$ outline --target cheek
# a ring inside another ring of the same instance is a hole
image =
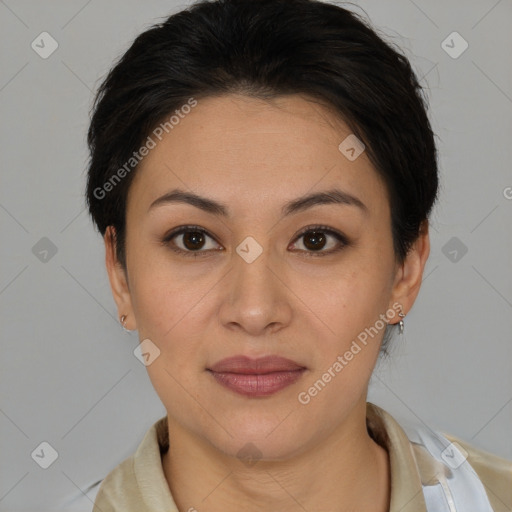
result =
[[[326,337],[317,332],[315,352],[315,363],[308,378],[300,390],[301,394],[297,398],[299,402],[311,415],[325,418],[327,424],[337,423],[344,411],[350,410],[366,390],[378,357],[381,341],[387,324],[379,317],[386,314],[388,295],[388,281],[379,277],[386,274],[368,270],[363,263],[332,282],[324,295],[324,300],[317,303],[315,309],[322,311],[321,320]]]
[[[131,297],[140,335],[145,337],[154,338],[164,345],[172,340],[193,318],[197,319],[197,311],[201,309],[201,301],[205,293],[213,284],[211,275],[204,271],[204,265],[201,273],[190,271],[191,265],[186,269],[172,262],[161,248],[154,248],[150,251],[138,254],[134,251],[133,268],[133,283],[131,287]],[[194,267],[199,270],[200,265]]]
[[[356,258],[343,269],[338,272],[336,279],[331,278],[309,295],[308,306],[322,322],[314,321],[322,331],[316,336],[315,363],[310,382],[315,382],[319,379],[329,381],[330,390],[346,393],[349,387],[354,394],[363,389],[370,377],[378,357],[380,346],[386,327],[385,317],[391,290],[390,286],[389,269],[384,259],[370,256]],[[331,393],[324,393],[320,402],[328,399]]]
[[[139,276],[138,285],[134,287],[134,307],[140,340],[150,339],[160,351],[159,355],[146,369],[153,386],[163,403],[178,408],[189,408],[194,402],[189,396],[195,393],[197,376],[204,370],[205,363],[204,344],[206,339],[207,329],[201,326],[209,314],[205,309],[204,293],[212,286],[210,277],[209,285],[187,278],[175,279],[176,274],[168,269],[146,268]]]
[[[374,324],[380,314],[384,314],[387,309],[390,291],[389,269],[380,268],[378,262],[359,257],[357,262],[339,272],[336,278],[332,277],[320,288],[309,294],[309,304],[319,315],[334,336],[346,340],[358,334],[361,330]]]

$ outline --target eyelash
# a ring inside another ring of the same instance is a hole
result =
[[[305,257],[323,257],[340,251],[344,248],[350,245],[349,240],[342,234],[326,226],[319,225],[305,227],[296,237],[295,240],[311,232],[319,232],[330,235],[337,239],[342,245],[328,251],[305,251],[301,250],[298,252],[303,252]],[[170,249],[179,254],[192,258],[202,257],[209,254],[210,250],[186,251],[171,245],[170,242],[175,237],[190,232],[196,232],[207,235],[218,243],[206,230],[198,226],[192,225],[178,227],[163,237],[162,243],[169,246]]]

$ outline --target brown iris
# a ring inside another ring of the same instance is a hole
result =
[[[320,249],[324,247],[326,238],[324,234],[320,232],[311,231],[304,235],[303,234],[304,242],[304,246],[312,250],[316,250]],[[308,243],[309,240],[313,243]]]
[[[192,250],[201,249],[204,244],[204,233],[197,231],[188,231],[183,234],[183,244],[187,249]]]

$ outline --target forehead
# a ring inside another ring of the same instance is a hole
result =
[[[269,101],[237,95],[227,95],[197,100],[197,105],[187,114],[181,116],[176,124],[158,137],[150,134],[156,145],[140,163],[130,189],[128,207],[145,214],[150,204],[161,195],[174,188],[185,189],[238,204],[241,209],[248,210],[275,203],[280,205],[285,201],[318,189],[337,187],[360,198],[364,203],[378,210],[385,206],[386,199],[382,180],[374,169],[364,151],[354,160],[349,160],[339,149],[340,143],[352,136],[349,127],[328,108],[298,95],[275,98]]]

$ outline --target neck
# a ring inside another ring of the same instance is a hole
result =
[[[371,510],[375,512],[388,512],[390,499],[390,471],[387,451],[376,443],[370,436],[366,428],[366,402],[361,402],[342,425],[310,449],[286,460],[258,460],[251,464],[245,464],[238,458],[229,456],[174,422],[168,417],[170,442],[168,451],[163,457],[162,462],[165,476],[174,499],[180,511],[226,512],[239,511],[241,503],[248,512],[264,510],[270,512],[286,510],[291,512],[309,510],[335,510],[341,512],[357,510]]]

